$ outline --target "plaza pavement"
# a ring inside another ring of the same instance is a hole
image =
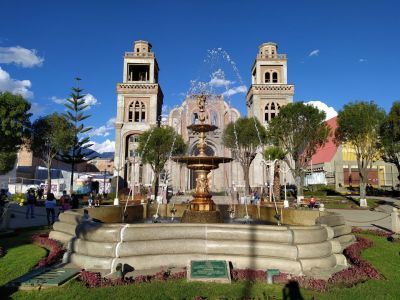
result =
[[[351,226],[354,226],[362,228],[370,228],[387,230],[391,230],[391,219],[390,215],[392,212],[394,207],[400,208],[400,200],[396,198],[382,197],[375,197],[374,195],[373,199],[377,199],[387,202],[384,204],[380,205],[373,210],[363,209],[327,209],[327,211],[335,212],[340,214],[344,217],[347,224]]]
[[[390,215],[394,206],[400,208],[400,200],[395,198],[383,197],[374,197],[374,199],[379,199],[385,201],[386,203],[377,207],[373,210],[363,209],[328,209],[326,210],[342,214],[348,225],[364,228],[372,228],[391,229],[391,220]],[[26,219],[25,216],[26,210],[26,206],[20,206],[13,202],[10,207],[10,214],[14,215],[9,220],[9,228],[11,229],[43,226],[47,225],[46,212],[45,208],[37,206],[35,208],[35,218]],[[215,196],[216,203],[231,203],[230,198],[222,196]],[[175,198],[173,202],[180,203],[190,199],[186,196],[182,196],[178,198]],[[60,209],[56,208],[56,217]]]
[[[10,217],[9,222],[9,229],[24,228],[48,225],[47,224],[46,211],[45,207],[35,206],[34,212],[35,218],[30,218],[26,219],[26,211],[27,207],[22,205],[22,207],[15,203],[11,203],[9,210]],[[57,220],[57,215],[59,211],[59,208],[56,208],[56,222]]]

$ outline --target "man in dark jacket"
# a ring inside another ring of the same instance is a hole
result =
[[[29,217],[29,212],[31,217],[31,218],[35,218],[34,213],[34,209],[36,202],[36,198],[35,193],[33,189],[29,189],[28,193],[27,194],[26,201],[27,205],[26,216],[27,220]]]

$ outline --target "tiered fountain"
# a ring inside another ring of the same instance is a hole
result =
[[[229,162],[232,158],[210,156],[206,155],[206,133],[215,130],[216,126],[205,124],[205,106],[207,98],[205,94],[198,96],[198,105],[200,112],[200,123],[187,127],[199,134],[198,148],[200,153],[196,156],[172,157],[174,161],[184,163],[196,173],[196,187],[189,207],[185,204],[162,204],[156,207],[149,204],[138,204],[125,207],[119,206],[104,206],[94,209],[84,209],[70,210],[60,214],[59,221],[54,224],[50,237],[65,244],[68,250],[64,258],[80,268],[102,270],[106,273],[114,272],[119,264],[128,264],[139,270],[167,267],[186,267],[191,260],[224,260],[230,262],[235,269],[275,269],[295,275],[319,273],[320,268],[324,272],[332,273],[346,267],[347,262],[342,252],[345,247],[354,242],[355,238],[351,233],[351,227],[345,224],[344,218],[338,214],[313,210],[281,209],[282,226],[264,225],[273,223],[276,213],[275,208],[262,205],[235,205],[237,216],[245,215],[261,223],[240,224],[233,222],[223,223],[223,219],[229,219],[231,212],[228,204],[215,205],[209,190],[207,175],[221,163]],[[172,221],[167,223],[155,222],[146,222],[155,214]],[[120,223],[125,211],[129,215]],[[181,218],[181,223],[175,223],[176,218]]]
[[[199,139],[197,146],[199,153],[197,156],[181,156],[172,158],[173,161],[186,164],[188,169],[194,170],[196,177],[196,184],[195,191],[193,195],[193,199],[190,204],[190,209],[184,211],[181,221],[183,223],[222,223],[223,219],[220,212],[216,208],[216,206],[212,199],[208,184],[208,175],[213,169],[217,169],[219,164],[229,162],[233,159],[228,157],[208,156],[206,152],[207,145],[206,140],[206,132],[212,132],[218,128],[216,125],[205,124],[205,106],[207,99],[207,95],[202,94],[197,97],[197,102],[199,110],[199,124],[193,124],[187,127],[190,130],[199,134]]]

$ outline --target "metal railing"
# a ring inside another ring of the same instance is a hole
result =
[[[152,52],[125,52],[125,57],[154,57],[154,53]]]
[[[257,54],[257,58],[260,59],[270,58],[273,59],[285,59],[287,58],[286,54]]]

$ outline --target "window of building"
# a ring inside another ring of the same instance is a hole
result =
[[[277,83],[278,81],[278,73],[277,72],[273,72],[272,77],[272,79],[273,83]]]
[[[267,104],[264,109],[264,120],[265,122],[269,122],[269,104]]]
[[[193,113],[192,118],[192,124],[197,124],[198,122],[198,113]]]
[[[265,75],[265,83],[270,83],[271,81],[271,74],[268,72],[266,72]]]
[[[129,142],[132,143],[137,143],[139,140],[139,136],[135,135],[133,135],[129,137]]]
[[[130,104],[128,114],[128,122],[145,122],[146,120],[146,108],[143,102],[139,101],[135,101]]]
[[[280,106],[278,103],[272,102],[271,103],[267,103],[267,104],[264,109],[264,122],[268,123],[270,121],[277,116],[280,110]]]
[[[150,71],[150,65],[146,64],[128,64],[127,81],[149,81]]]
[[[217,112],[212,112],[211,115],[211,125],[219,126],[218,125],[218,116]]]

